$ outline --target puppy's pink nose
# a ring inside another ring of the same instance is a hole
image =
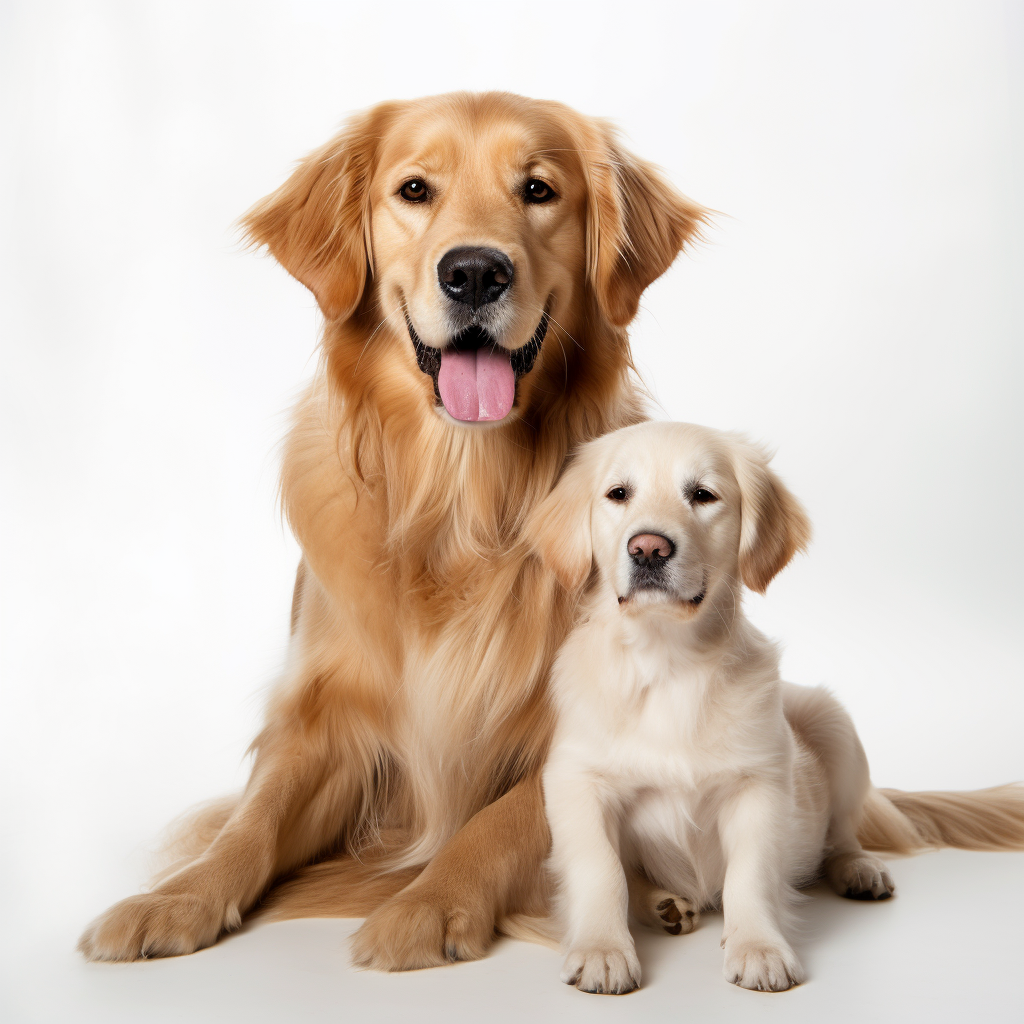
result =
[[[668,538],[655,534],[645,533],[633,536],[629,541],[627,547],[628,554],[636,561],[651,562],[657,559],[667,559],[674,553],[674,545]]]

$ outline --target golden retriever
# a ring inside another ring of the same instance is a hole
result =
[[[824,875],[837,893],[855,899],[886,899],[895,891],[889,872],[863,845],[905,851],[925,845],[954,845],[979,849],[1024,847],[1024,789],[1013,786],[962,794],[909,794],[872,789],[865,755],[850,718],[829,692],[780,682],[778,649],[742,615],[742,585],[761,591],[807,541],[811,530],[803,509],[771,470],[765,452],[737,437],[686,424],[642,423],[606,435],[584,447],[530,525],[538,547],[572,588],[596,569],[576,626],[555,660],[550,687],[558,718],[543,781],[565,935],[562,980],[587,992],[622,993],[636,988],[642,976],[626,914],[674,934],[692,931],[702,909],[724,905],[725,978],[745,988],[778,992],[802,981],[805,972],[783,933],[795,888]]]
[[[415,968],[482,956],[502,916],[539,909],[540,877],[549,842],[538,779],[552,726],[545,690],[554,653],[570,627],[573,599],[525,542],[524,526],[532,509],[552,488],[574,446],[644,417],[625,330],[645,289],[698,232],[706,213],[623,147],[606,124],[554,103],[489,92],[386,103],[354,118],[244,218],[248,233],[314,294],[324,317],[322,370],[296,409],[281,470],[283,505],[302,552],[293,601],[293,637],[284,676],[270,698],[249,781],[241,797],[212,805],[190,820],[178,840],[178,860],[152,890],[118,903],[89,926],[79,946],[90,959],[119,960],[188,953],[212,943],[256,907],[277,915],[370,915],[354,940],[356,962],[383,969]]]

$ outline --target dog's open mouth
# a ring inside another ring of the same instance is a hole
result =
[[[406,322],[420,370],[432,377],[436,399],[454,419],[465,422],[498,421],[506,417],[515,403],[518,380],[532,370],[548,329],[549,314],[545,311],[530,341],[518,350],[510,351],[500,347],[485,329],[475,326],[468,328],[453,339],[447,348],[440,349],[424,344],[418,336],[407,313]]]

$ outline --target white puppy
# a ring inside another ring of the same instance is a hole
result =
[[[551,864],[560,882],[567,954],[561,980],[590,992],[626,992],[639,985],[640,969],[627,921],[629,907],[640,920],[676,933],[693,929],[699,910],[724,904],[725,976],[750,989],[783,990],[803,980],[802,968],[783,931],[793,890],[824,872],[839,893],[856,898],[886,899],[895,888],[881,861],[863,851],[855,833],[871,785],[864,753],[848,715],[824,690],[794,687],[779,681],[777,648],[744,618],[741,608],[742,583],[761,593],[809,538],[809,520],[771,470],[765,452],[733,436],[686,424],[646,423],[609,434],[584,448],[537,513],[533,526],[536,548],[568,587],[579,587],[594,571],[577,626],[558,655],[551,683],[559,721],[543,782],[553,842]]]

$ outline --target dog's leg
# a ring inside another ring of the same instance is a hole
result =
[[[693,931],[699,923],[699,907],[684,897],[661,888],[650,881],[642,871],[632,867],[627,870],[630,914],[641,924],[674,935],[687,934]]]
[[[641,972],[627,920],[628,891],[626,878],[618,850],[618,825],[607,811],[591,780],[551,764],[545,774],[544,786],[552,838],[551,862],[560,883],[560,895],[566,928],[564,943],[566,955],[560,980],[585,992],[619,994],[631,991],[640,984]]]
[[[782,934],[781,920],[787,886],[782,862],[783,850],[778,838],[786,828],[785,797],[778,786],[767,782],[753,782],[746,785],[723,809],[719,823],[721,840],[726,866],[723,894],[725,921],[723,944],[725,951],[724,972],[727,980],[745,988],[769,991],[782,991],[803,981],[804,973],[796,955]]]
[[[125,960],[185,954],[212,944],[223,931],[235,928],[275,876],[299,866],[337,838],[352,820],[373,765],[324,760],[328,752],[346,748],[344,743],[315,742],[286,714],[276,720],[289,723],[262,737],[247,789],[219,834],[201,856],[162,881],[153,891],[121,900],[93,922],[79,941],[79,949],[91,960]]]
[[[523,781],[498,800],[481,810],[446,844],[417,879],[371,914],[353,938],[352,955],[356,965],[382,970],[416,969],[483,957],[492,942],[498,918],[515,912],[541,913],[543,865],[549,844],[539,777]]]

